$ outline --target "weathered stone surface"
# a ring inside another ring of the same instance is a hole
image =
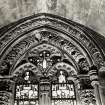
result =
[[[42,13],[42,12],[55,14],[58,15],[65,17],[82,24],[87,26],[91,28],[96,31],[105,36],[105,23],[105,0],[0,0],[0,27],[1,27],[10,23],[18,20],[25,17],[29,16],[33,14]]]

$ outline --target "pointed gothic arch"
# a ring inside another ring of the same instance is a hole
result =
[[[95,69],[97,74],[99,69],[104,65],[104,52],[102,48],[102,46],[97,45],[96,42],[97,40],[94,39],[93,34],[99,35],[97,33],[93,32],[89,29],[79,24],[61,17],[55,15],[43,13],[42,14],[34,15],[21,20],[1,29],[0,42],[0,73],[2,77],[6,77],[13,80],[15,82],[16,82],[14,78],[17,78],[19,74],[24,72],[25,70],[29,70],[35,73],[35,74],[37,78],[40,83],[44,82],[46,87],[47,85],[50,86],[50,85],[46,83],[47,80],[47,82],[52,81],[53,78],[57,72],[63,69],[64,70],[68,73],[68,79],[69,81],[73,80],[73,82],[77,83],[76,79],[79,78],[81,82],[85,84],[84,86],[80,85],[80,83],[78,89],[86,90],[86,86],[93,91],[93,89],[91,85],[91,81],[89,75],[90,71],[90,67],[93,71]],[[76,100],[80,100],[78,94],[76,94],[78,99]],[[92,65],[95,65],[97,69],[93,68],[90,66],[95,67]],[[82,76],[86,77],[85,79],[80,77]],[[39,100],[41,105],[41,100]],[[49,101],[50,103],[50,99],[48,99]],[[45,77],[45,79],[42,78]],[[46,95],[49,96],[49,94]],[[77,104],[78,105],[78,101]]]

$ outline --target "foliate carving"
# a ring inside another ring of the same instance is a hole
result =
[[[67,54],[63,54],[65,53],[60,51],[62,50],[60,50],[54,46],[51,45],[46,43],[43,43],[38,46],[34,47],[27,52],[23,58],[21,62],[21,64],[19,62],[16,67],[15,65],[14,71],[15,69],[14,73],[12,70],[11,73],[13,72],[13,75],[17,76],[23,72],[23,71],[30,70],[34,72],[37,76],[39,78],[43,77],[41,76],[50,77],[50,78],[55,75],[57,71],[62,70],[64,70],[68,72],[68,75],[72,76],[77,75],[77,71],[76,71],[74,66],[73,61],[69,60],[69,58]],[[26,58],[28,60],[24,63],[22,63]],[[56,69],[56,70],[54,69],[55,67]]]
[[[35,43],[33,44],[37,44],[38,42],[35,37],[35,35],[31,35],[33,36],[28,36],[28,37],[22,40],[14,46],[7,56],[5,58],[6,61],[11,61],[11,65],[14,61],[15,60],[16,61],[17,60],[16,57],[18,57],[22,55],[31,45],[31,44]]]
[[[103,60],[100,52],[98,48],[97,47],[87,35],[82,30],[78,28],[78,24],[77,26],[72,24],[74,22],[70,22],[69,24],[62,20],[55,17],[51,17],[50,15],[44,14],[46,15],[42,15],[38,17],[34,17],[32,18],[28,21],[22,23],[18,25],[18,26],[11,30],[5,33],[0,39],[0,49],[1,53],[3,53],[3,49],[7,47],[5,46],[8,45],[13,40],[20,36],[25,32],[27,32],[32,29],[38,26],[47,25],[52,26],[50,27],[55,27],[60,30],[62,30],[69,33],[69,35],[71,38],[74,37],[79,41],[77,42],[81,42],[86,49],[88,50],[90,54],[93,58],[95,62],[96,63],[100,64]]]
[[[5,61],[4,60],[1,64],[0,69],[0,74],[3,75],[8,75],[9,73],[10,66],[9,62]]]
[[[80,90],[90,89],[94,89],[93,88],[91,84],[91,79],[90,81],[89,77],[85,77],[85,78],[80,79]]]
[[[46,43],[41,43],[41,44],[37,46],[32,48],[28,53],[29,57],[30,56],[38,55],[40,51],[41,52],[44,51],[48,51],[52,54],[50,55],[56,55],[61,56],[61,51],[57,48],[49,43],[50,44]]]
[[[81,90],[80,93],[80,98],[83,105],[88,105],[93,104],[91,105],[96,105],[96,102],[94,94],[94,90],[88,89],[84,90]]]
[[[53,77],[57,72],[61,70],[65,70],[68,74],[68,76],[73,76],[77,75],[77,72],[73,66],[64,62],[59,62],[61,63],[58,63],[50,70],[48,74],[50,76],[48,77]]]
[[[29,62],[30,62],[37,66],[41,71],[45,73],[46,72],[47,73],[49,68],[58,62],[61,61],[62,56],[61,58],[61,56],[53,55],[52,55],[50,51],[46,50],[39,52],[39,55],[38,53],[35,57],[35,55],[32,57],[30,57],[28,58]]]
[[[45,76],[49,77],[54,76],[54,75],[56,71],[55,69],[53,70],[54,67],[56,67],[57,71],[61,69],[63,70],[63,69],[67,71],[68,71],[69,74],[76,75],[76,72],[73,66],[73,65],[69,59],[66,54],[65,54],[55,47],[51,45],[46,44],[42,44],[38,46],[37,46],[30,51],[29,50],[28,54],[25,55],[28,56],[29,56],[28,59],[29,62],[33,64],[40,70],[41,70],[42,74]]]
[[[38,69],[36,66],[30,63],[26,63],[22,65],[17,68],[16,69],[13,73],[12,76],[13,74],[14,80],[14,81],[17,81],[18,78],[16,77],[20,76],[23,72],[28,71],[32,71],[38,78],[37,79],[41,77],[42,75],[41,71],[39,70]],[[36,78],[35,77],[35,79],[36,79]],[[15,79],[16,79],[17,80],[15,80]]]
[[[52,59],[51,59],[53,63],[55,62],[55,58],[53,58],[55,56],[59,56],[59,57],[63,55],[60,50],[57,49],[59,48],[66,52],[69,54],[70,54],[77,64],[79,64],[81,59],[84,58],[85,60],[86,61],[82,62],[82,66],[80,65],[82,69],[88,71],[89,65],[86,59],[85,58],[85,57],[80,50],[66,39],[62,38],[64,37],[59,36],[47,31],[41,31],[40,33],[36,32],[36,35],[34,31],[34,36],[33,34],[25,38],[12,47],[12,50],[8,52],[9,53],[5,56],[4,60],[9,62],[11,66],[15,66],[14,65],[18,60],[18,59],[24,55],[25,57],[25,53],[28,52],[29,52],[28,56],[35,56],[37,57],[40,49],[40,52],[44,50],[48,52],[48,51],[51,52]],[[32,51],[27,51],[30,50]],[[56,48],[57,46],[58,48]],[[39,44],[41,45],[38,45]],[[37,47],[34,47],[35,46]]]
[[[6,79],[4,79],[2,80],[1,78],[0,82],[1,86],[0,84],[0,91],[6,91],[12,93],[13,93],[14,86],[14,82],[10,80]]]
[[[12,105],[12,104],[13,98],[12,100],[13,97],[11,93],[0,91],[0,105]]]

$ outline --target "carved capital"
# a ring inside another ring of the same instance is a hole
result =
[[[89,74],[91,82],[92,81],[98,81],[98,74],[97,67],[96,66],[92,66],[90,69]]]

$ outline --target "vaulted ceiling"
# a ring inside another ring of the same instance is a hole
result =
[[[105,4],[105,0],[0,0],[0,27],[4,26],[10,23],[18,20],[25,17],[30,16],[30,15],[44,12],[46,13],[50,13],[62,16],[77,22],[89,27],[96,31],[105,36]]]

